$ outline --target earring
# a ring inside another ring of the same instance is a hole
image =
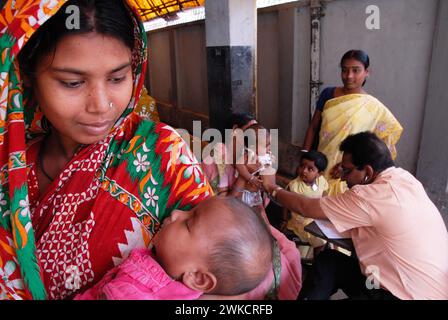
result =
[[[110,102],[109,104],[109,108],[113,108],[114,105],[113,102]]]
[[[370,177],[366,176],[365,175],[364,182],[367,182],[369,178]]]

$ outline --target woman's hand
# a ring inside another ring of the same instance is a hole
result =
[[[330,171],[330,177],[333,179],[340,179],[341,177],[342,170],[341,166],[341,162],[338,162]]]

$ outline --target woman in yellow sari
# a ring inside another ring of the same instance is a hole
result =
[[[395,146],[401,135],[403,128],[387,107],[383,105],[380,101],[366,92],[363,87],[369,75],[369,57],[363,50],[350,50],[344,54],[341,60],[341,78],[343,83],[343,87],[329,87],[323,90],[318,101],[314,115],[306,133],[303,149],[308,151],[318,144],[318,150],[324,153],[327,157],[329,162],[325,175],[329,183],[329,196],[344,192],[347,188],[346,184],[340,180],[339,167],[343,154],[339,150],[340,143],[349,135],[365,131],[372,131],[386,143],[395,159],[396,155]],[[317,140],[317,133],[320,134]]]

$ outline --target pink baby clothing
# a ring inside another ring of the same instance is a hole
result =
[[[112,269],[94,286],[83,293],[76,296],[74,300],[193,300],[199,298],[203,292],[193,290],[187,287],[181,281],[176,281],[170,277],[154,259],[149,249],[134,249],[126,260],[121,264]]]

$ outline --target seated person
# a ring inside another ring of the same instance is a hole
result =
[[[323,174],[326,169],[328,161],[325,155],[321,152],[312,150],[303,154],[299,165],[297,169],[297,177],[289,183],[286,189],[293,192],[309,197],[318,198],[322,197],[323,193],[328,190],[328,184]],[[310,245],[299,245],[299,250],[303,259],[314,259],[314,249],[321,248],[326,244],[325,240],[314,236],[304,231],[304,227],[313,221],[313,219],[304,217],[299,213],[292,212],[289,219],[289,209],[283,208],[283,220],[286,224],[286,229],[292,231],[301,241]]]
[[[273,239],[266,225],[254,211],[239,200],[232,197],[212,197],[205,200],[189,211],[176,210],[167,218],[152,242],[152,250],[144,249],[135,249],[123,263],[109,271],[99,283],[82,294],[76,296],[75,299],[144,299],[148,300],[161,299],[197,299],[204,293],[220,295],[239,295],[250,291],[257,287],[265,278],[272,266],[273,250]]]
[[[340,149],[343,153],[342,164],[342,177],[350,189],[342,194],[315,199],[284,190],[275,184],[275,180],[267,176],[264,180],[264,187],[276,201],[291,210],[302,213],[306,217],[317,219],[329,219],[339,232],[349,231],[358,257],[349,257],[335,250],[325,250],[318,255],[305,281],[300,297],[304,299],[327,299],[340,288],[351,298],[362,299],[448,299],[448,234],[440,213],[429,198],[420,182],[408,172],[395,166],[389,150],[384,142],[371,132],[362,132],[348,137],[342,142]]]

